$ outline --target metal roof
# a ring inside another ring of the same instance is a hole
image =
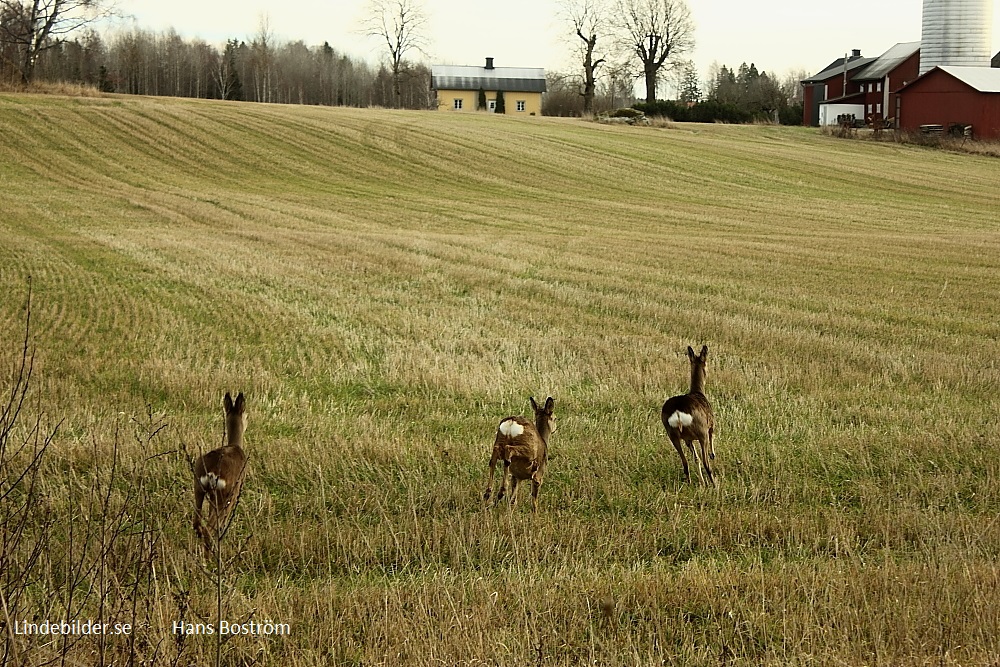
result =
[[[885,52],[853,77],[854,81],[871,80],[878,80],[883,78],[895,68],[904,62],[920,49],[920,41],[898,43]]]
[[[835,76],[843,74],[845,67],[843,58],[835,61],[820,73],[801,81],[803,85],[815,83],[820,83]],[[850,71],[873,62],[878,59],[870,57],[852,57],[847,59],[847,64],[846,69]]]
[[[432,78],[431,87],[436,90],[483,90],[511,92],[546,92],[545,70],[541,68],[496,67],[488,69],[481,66],[456,66],[434,65],[431,70]]]
[[[943,65],[936,67],[980,92],[991,93],[1000,93],[1000,69],[988,67],[956,66]]]

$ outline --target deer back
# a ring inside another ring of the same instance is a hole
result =
[[[216,492],[221,499],[238,492],[243,480],[247,458],[241,447],[237,446],[226,446],[207,453],[197,460],[195,467],[195,474],[196,482],[208,493]]]
[[[535,425],[522,417],[507,417],[501,421],[497,431],[494,446],[494,453],[508,465],[512,467],[512,472],[516,473],[514,466],[518,468],[534,465],[544,461],[546,453],[546,444],[539,434]]]
[[[661,416],[664,426],[669,430],[674,430],[682,433],[686,431],[699,432],[714,428],[714,414],[710,403],[704,394],[695,393],[671,397],[664,403]],[[678,417],[674,419],[674,423],[669,423],[676,413],[680,413]]]

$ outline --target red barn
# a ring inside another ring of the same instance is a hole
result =
[[[855,105],[859,111],[862,98],[860,84],[853,81],[853,77],[860,69],[876,60],[875,58],[863,58],[859,49],[855,49],[850,57],[835,60],[822,71],[808,79],[802,80],[803,89],[803,125],[816,126],[820,124],[820,103],[835,103],[846,105]]]
[[[918,132],[921,128],[948,131],[957,126],[972,126],[972,136],[982,139],[1000,139],[1000,69],[985,67],[951,66],[937,66],[899,90],[899,128]]]
[[[920,42],[908,42],[895,45],[854,76],[853,80],[859,83],[864,95],[864,112],[866,121],[876,121],[896,118],[898,91],[905,85],[918,77],[920,54]]]

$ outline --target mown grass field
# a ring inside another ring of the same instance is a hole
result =
[[[131,653],[152,664],[210,664],[217,639],[173,633],[176,619],[215,623],[215,590],[191,530],[192,494],[186,455],[219,445],[224,391],[248,395],[250,472],[225,550],[224,617],[289,623],[290,636],[236,636],[222,646],[222,664],[289,665],[987,665],[1000,663],[1000,188],[1000,160],[910,147],[839,140],[802,128],[679,125],[672,128],[609,127],[573,120],[275,106],[133,98],[68,98],[0,94],[0,355],[5,374],[20,357],[29,274],[35,369],[21,430],[39,414],[47,431],[62,421],[44,460],[43,508],[28,529],[46,533],[48,548],[7,619],[129,617],[140,621],[131,638],[63,640],[6,633],[8,656],[30,665],[65,654],[72,664],[124,664]],[[539,515],[532,516],[526,490],[514,511],[481,507],[493,431],[501,416],[529,413],[528,397],[555,397],[558,421]],[[718,491],[687,485],[658,418],[663,400],[688,388],[687,345],[710,347],[707,393],[716,407]],[[108,506],[131,508],[112,533],[92,503],[95,488]],[[87,526],[97,535],[118,535],[117,549],[83,548]],[[157,540],[144,561],[135,534]]]

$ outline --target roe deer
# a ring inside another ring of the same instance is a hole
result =
[[[220,530],[224,530],[228,517],[233,508],[241,490],[247,459],[242,447],[246,423],[244,394],[240,392],[234,402],[228,391],[224,397],[226,445],[202,455],[194,465],[195,510],[194,525],[195,532],[203,539],[207,551],[211,551],[213,536],[221,540]],[[207,521],[203,518],[202,505],[207,496],[209,504]]]
[[[689,345],[687,352],[691,368],[691,380],[689,393],[670,398],[664,403],[661,414],[662,421],[669,437],[681,459],[686,479],[690,484],[691,479],[688,464],[681,442],[685,441],[698,467],[699,478],[704,485],[703,468],[713,486],[717,485],[708,458],[715,459],[713,439],[714,427],[714,416],[712,408],[704,393],[708,347],[703,346],[699,355],[695,355],[693,350]],[[700,464],[699,455],[694,446],[696,440],[700,442],[701,447]]]
[[[535,513],[538,508],[538,492],[543,481],[547,460],[547,444],[551,435],[556,429],[555,418],[553,414],[554,402],[553,397],[548,397],[543,407],[539,407],[532,396],[530,400],[535,416],[534,424],[521,417],[505,417],[499,424],[496,435],[489,467],[489,480],[484,496],[484,501],[489,499],[492,491],[495,465],[499,459],[503,461],[500,485],[495,503],[499,503],[505,494],[508,467],[511,475],[510,502],[512,508],[516,503],[516,489],[519,481],[531,479],[532,485],[532,506]]]

